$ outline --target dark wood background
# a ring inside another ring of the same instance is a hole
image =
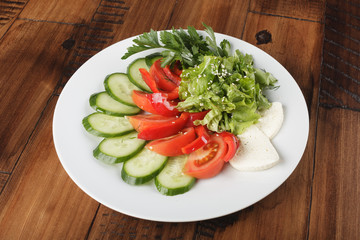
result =
[[[216,239],[360,239],[360,142],[359,138],[360,130],[360,0],[245,0],[241,1],[191,0],[146,0],[0,0],[0,239],[195,239],[199,240]],[[310,131],[308,145],[301,161],[289,179],[265,199],[243,210],[221,218],[189,223],[168,223],[148,221],[130,217],[107,208],[89,197],[73,183],[62,167],[55,151],[52,138],[52,118],[55,105],[63,87],[74,72],[87,60],[102,49],[122,39],[154,29],[159,30],[191,25],[202,30],[202,21],[211,26],[215,31],[243,39],[259,47],[271,55],[284,65],[297,81],[306,99],[310,116]],[[271,39],[264,38],[264,30],[271,34]]]

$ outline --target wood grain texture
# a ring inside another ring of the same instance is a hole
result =
[[[306,20],[315,21],[319,22],[322,21],[324,8],[326,0],[314,0],[310,1],[294,0],[264,0],[260,1],[251,1],[250,7],[250,11],[267,14],[274,15],[282,16],[292,18],[298,18]]]
[[[0,132],[0,159],[0,171],[11,172],[38,120],[40,115],[59,80],[63,67],[68,51],[61,46],[67,35],[71,35],[78,27],[48,23],[21,21],[16,21],[6,35],[0,42],[1,53],[0,58],[0,74],[0,116],[1,114],[0,123],[1,127]]]
[[[57,98],[52,98],[43,114],[41,119],[24,152],[0,197],[0,224],[1,228],[0,235],[0,239],[83,239],[86,235],[99,204],[90,198],[81,190],[77,187],[64,170],[56,154],[52,138],[52,116]]]
[[[28,1],[26,0],[17,0],[9,1],[4,0],[0,1],[0,39],[1,39],[14,22],[16,18],[21,12],[26,5]]]
[[[65,23],[78,24],[87,24],[93,16],[94,12],[102,0],[93,0],[89,1],[85,0],[77,0],[75,5],[73,0],[61,0],[57,1],[39,0],[28,0],[27,6],[24,9],[19,16],[19,18],[31,19],[35,19],[38,21],[48,21]]]
[[[190,25],[200,30],[204,29],[202,22],[212,27],[214,31],[240,38],[242,34],[249,3],[249,1],[238,1],[234,0],[228,1],[204,0],[199,0],[197,1],[178,1],[169,23],[169,28],[174,26],[176,28],[180,27],[185,28]]]
[[[0,195],[1,193],[3,189],[3,188],[5,185],[8,179],[10,174],[6,173],[0,173]]]
[[[168,223],[149,221],[131,217],[114,211],[106,207],[101,206],[98,212],[89,236],[89,239],[160,239],[164,239],[164,235],[168,239],[193,239],[193,234],[195,226],[195,223]],[[143,203],[146,204],[146,199]]]
[[[309,239],[360,239],[360,231],[359,227],[360,223],[360,207],[359,203],[360,195],[360,164],[359,160],[360,152],[359,148],[360,144],[359,136],[360,134],[360,113],[341,109],[328,109],[320,108],[319,113],[317,141],[313,193],[311,212]]]
[[[342,3],[334,1],[329,1],[326,7],[325,18],[325,32],[323,56],[321,75],[321,97],[320,102],[323,106],[330,107],[338,107],[360,111],[360,68],[359,64],[360,60],[360,5],[353,5],[348,2]]]

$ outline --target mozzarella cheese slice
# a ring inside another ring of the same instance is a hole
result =
[[[279,162],[279,156],[276,150],[272,144],[268,136],[267,136],[257,127],[255,125],[248,127],[245,132],[237,136],[240,138],[241,144],[235,156],[229,161],[232,167],[238,170],[243,171],[258,171],[267,169],[272,167]]]
[[[271,139],[276,136],[276,135],[279,131],[282,125],[284,117],[282,104],[279,102],[273,102],[271,107],[261,112],[260,113],[261,117],[257,123],[255,125],[262,131]]]

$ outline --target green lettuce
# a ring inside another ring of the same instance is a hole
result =
[[[206,110],[210,110],[203,120],[196,120],[195,125],[207,125],[208,129],[216,132],[229,131],[237,135],[242,133],[248,127],[257,122],[260,117],[257,111],[269,108],[271,104],[263,93],[263,89],[274,88],[277,81],[271,74],[254,67],[252,55],[244,55],[238,50],[231,56],[204,56],[203,61],[198,65],[184,69],[181,76],[182,80],[179,89],[179,97],[182,101],[178,103],[177,107],[180,111],[197,112]]]

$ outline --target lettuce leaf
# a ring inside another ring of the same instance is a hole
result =
[[[276,80],[271,74],[259,69],[254,68],[252,55],[242,54],[238,49],[233,55],[228,57],[212,56],[204,56],[203,61],[197,66],[191,67],[183,70],[181,77],[182,79],[179,90],[180,101],[177,106],[180,111],[197,112],[206,110],[210,110],[203,120],[194,121],[196,125],[207,125],[208,129],[216,132],[229,131],[237,135],[242,133],[248,127],[257,122],[260,117],[258,110],[270,108],[271,104],[263,93],[263,89],[275,87]]]

